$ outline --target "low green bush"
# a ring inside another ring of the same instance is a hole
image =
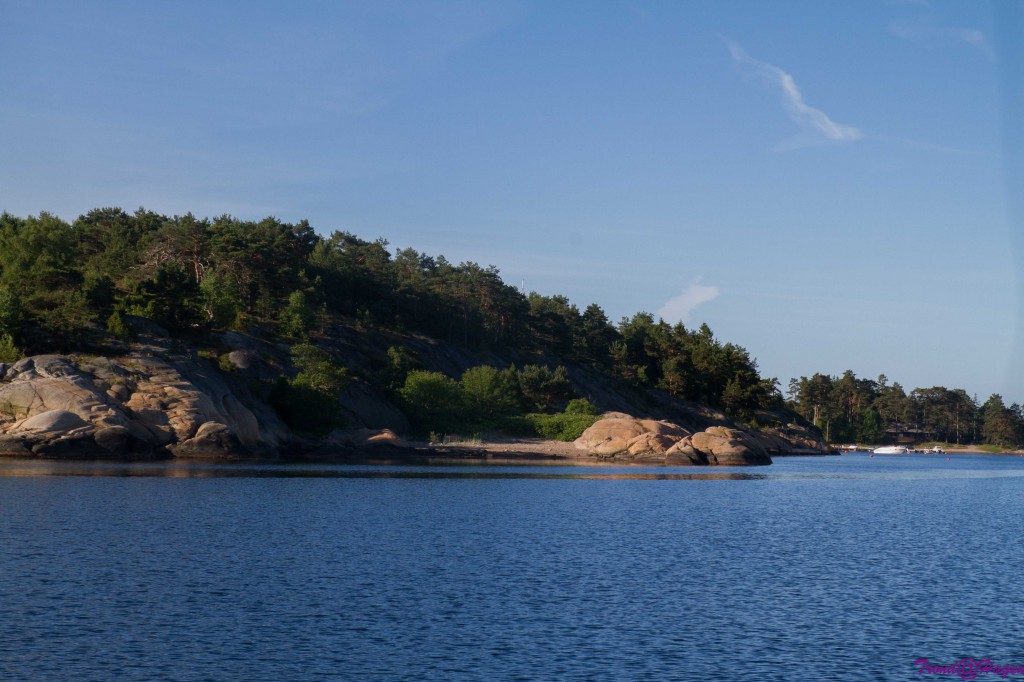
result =
[[[235,373],[238,371],[238,367],[230,360],[230,353],[223,353],[217,357],[217,363],[220,370],[226,373]]]
[[[576,399],[570,400],[564,411],[566,414],[598,416],[599,412],[598,408],[589,401],[582,398],[578,398]]]
[[[0,362],[11,363],[15,362],[21,358],[23,354],[21,349],[16,346],[10,334],[2,334],[0,337]]]
[[[597,419],[597,415],[563,413],[557,414],[546,414],[530,413],[525,418],[531,423],[538,435],[548,439],[569,442],[573,441],[580,437],[584,431],[592,425]]]

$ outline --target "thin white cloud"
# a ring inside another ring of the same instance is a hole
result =
[[[864,135],[858,128],[836,122],[824,112],[805,103],[801,91],[790,74],[776,66],[753,58],[737,43],[725,39],[735,64],[750,70],[770,84],[778,86],[781,92],[783,106],[791,119],[807,132],[812,133],[816,138],[831,141],[847,142],[861,139]]]
[[[720,295],[719,287],[701,284],[701,278],[696,278],[687,288],[684,292],[668,301],[656,312],[658,316],[670,323],[680,322],[689,323],[691,313],[699,306],[715,299]]]
[[[951,45],[966,45],[977,49],[991,59],[995,59],[995,52],[982,31],[977,29],[964,27],[948,27],[936,26],[926,19],[912,22],[903,22],[895,21],[889,24],[888,29],[891,34],[902,39],[923,43],[927,42]]]

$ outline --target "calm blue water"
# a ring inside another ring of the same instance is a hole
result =
[[[965,657],[1024,665],[1024,457],[846,455],[832,458],[780,459],[771,467],[702,470],[659,467],[380,467],[112,464],[0,461],[0,680],[908,680],[960,678],[918,674],[915,658],[948,664]]]

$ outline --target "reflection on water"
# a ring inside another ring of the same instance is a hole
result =
[[[908,458],[895,456],[870,458],[854,454],[841,457],[779,459],[770,467],[703,467],[623,464],[602,462],[572,463],[504,460],[418,463],[414,464],[388,463],[348,465],[323,464],[183,461],[143,462],[98,462],[8,458],[0,460],[0,477],[76,477],[227,478],[335,478],[358,479],[545,479],[612,480],[710,480],[733,481],[782,480],[910,480],[1024,477],[1024,459],[983,455]]]
[[[195,478],[345,478],[368,479],[562,479],[633,480],[747,480],[764,479],[766,475],[734,471],[696,471],[692,468],[666,467],[563,466],[554,471],[548,466],[477,465],[473,466],[429,465],[386,465],[218,464],[189,462],[159,463],[77,462],[27,459],[0,461],[0,477],[45,477],[49,476]]]

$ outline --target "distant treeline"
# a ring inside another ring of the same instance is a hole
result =
[[[24,218],[0,214],[0,357],[23,351],[76,350],[95,340],[96,335],[126,336],[125,314],[150,318],[174,332],[189,335],[256,324],[274,326],[284,338],[300,339],[326,331],[332,319],[342,315],[370,327],[427,335],[475,350],[509,351],[587,364],[638,387],[663,389],[673,396],[715,406],[744,418],[755,409],[781,405],[777,380],[760,376],[755,362],[743,347],[717,340],[706,324],[694,330],[660,321],[644,311],[613,325],[598,304],[581,311],[564,296],[526,295],[501,280],[497,269],[468,262],[457,264],[410,249],[390,251],[386,240],[366,241],[341,230],[322,238],[305,220],[292,224],[272,218],[250,222],[226,215],[211,219],[187,215],[170,217],[141,209],[132,214],[117,208],[93,209],[70,224],[46,212]]]
[[[817,425],[831,442],[879,443],[893,440],[897,432],[919,441],[936,441],[961,444],[985,443],[1005,448],[1021,447],[1024,443],[1024,406],[1013,404],[1007,407],[999,394],[993,394],[983,405],[962,389],[949,389],[945,387],[915,388],[908,394],[898,382],[890,384],[884,374],[876,380],[858,378],[848,369],[842,376],[835,377],[821,374],[791,380],[789,385],[790,407]]]

